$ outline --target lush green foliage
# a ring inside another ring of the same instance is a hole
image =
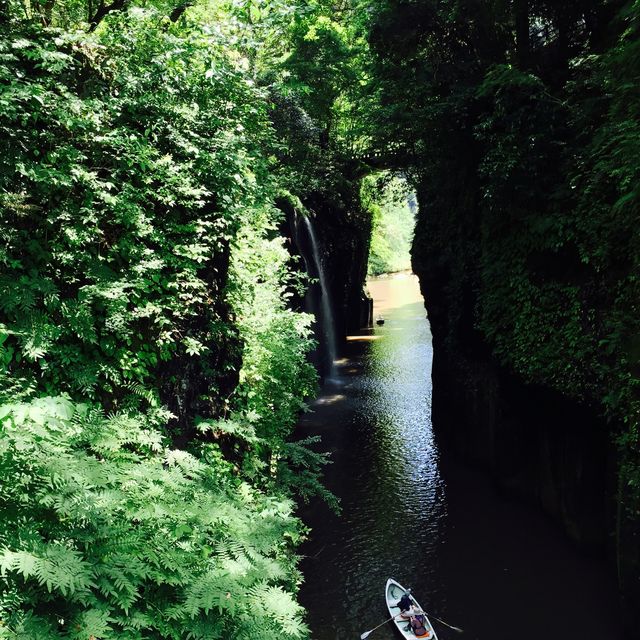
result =
[[[290,257],[282,238],[276,234],[275,222],[281,217],[280,212],[268,207],[257,210],[253,224],[243,227],[235,239],[231,271],[231,288],[230,299],[244,346],[240,381],[228,405],[242,423],[251,425],[252,443],[258,455],[245,456],[244,473],[249,479],[271,489],[288,489],[305,499],[320,494],[334,509],[338,506],[334,497],[321,484],[320,472],[327,460],[325,455],[315,453],[306,446],[317,441],[290,442],[289,438],[299,413],[305,409],[304,400],[315,391],[317,375],[306,356],[312,346],[311,315],[294,312],[288,304],[294,293],[305,288],[299,276],[287,269]]]
[[[319,494],[334,502],[318,481],[325,457],[290,439],[296,417],[315,388],[316,375],[306,359],[311,346],[310,318],[289,308],[291,296],[303,286],[280,236],[281,214],[273,205],[285,187],[302,196],[345,179],[319,131],[329,131],[329,122],[313,121],[302,106],[317,71],[308,59],[294,75],[282,61],[308,45],[288,3],[274,2],[255,10],[249,4],[148,7],[73,2],[66,4],[0,4],[0,133],[0,263],[0,354],[3,390],[0,471],[13,482],[0,503],[2,635],[8,638],[186,638],[303,637],[307,632],[293,598],[300,580],[293,549],[305,533],[292,512],[291,497]],[[311,138],[296,138],[296,116],[310,123]],[[328,7],[316,6],[319,20]]]
[[[409,175],[422,203],[412,258],[429,286],[444,288],[452,330],[443,338],[462,350],[478,347],[460,334],[480,335],[500,363],[525,379],[600,406],[614,421],[623,462],[621,495],[635,510],[640,502],[638,359],[640,123],[639,2],[584,0],[575,3],[378,0],[374,3],[271,0],[136,3],[132,0],[0,1],[0,370],[3,392],[0,472],[14,480],[0,500],[1,602],[5,637],[186,638],[300,637],[307,633],[292,598],[299,580],[292,548],[304,532],[291,513],[291,495],[324,494],[318,475],[325,458],[291,439],[294,422],[316,380],[306,356],[312,345],[309,317],[294,310],[304,287],[281,236],[286,223],[275,205],[314,212],[328,263],[345,264],[364,253],[372,223],[371,273],[394,270],[411,237],[411,213],[385,178],[360,179],[383,164]],[[359,277],[332,286],[359,296]]]
[[[369,254],[368,271],[369,275],[378,275],[411,269],[410,252],[415,218],[409,203],[414,197],[403,180],[383,173],[370,175],[363,182],[362,195],[363,203],[370,212],[372,219],[371,245]]]
[[[132,417],[122,414],[109,416],[59,397],[6,405],[1,409],[0,472],[12,482],[4,484],[0,512],[0,569],[3,585],[0,601],[0,637],[33,640],[61,638],[139,639],[144,638],[299,638],[305,634],[298,607],[284,588],[295,574],[290,548],[301,535],[299,523],[291,516],[292,503],[263,494],[235,476],[217,444],[204,444],[193,454],[170,448],[158,431],[149,427],[141,416]]]
[[[221,302],[230,239],[242,223],[245,208],[240,204],[254,188],[255,173],[261,170],[254,133],[266,126],[258,95],[202,34],[178,35],[165,28],[154,13],[118,19],[98,42],[58,33],[5,33],[4,98],[6,106],[2,111],[2,228],[3,240],[2,309],[6,327],[2,356],[8,373],[36,379],[46,391],[64,390],[117,405],[137,385],[148,390],[150,380],[165,400],[186,375],[211,400],[227,383],[218,361],[231,358],[234,338]],[[197,374],[207,376],[206,390],[195,380]]]

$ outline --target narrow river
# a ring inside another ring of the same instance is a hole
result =
[[[331,451],[333,462],[327,469],[326,484],[341,499],[342,513],[339,517],[317,502],[302,510],[302,518],[313,530],[304,548],[302,604],[306,607],[313,640],[355,640],[387,617],[382,593],[388,576],[411,588],[426,610],[466,631],[463,637],[433,621],[440,640],[456,637],[469,640],[555,640],[620,640],[614,581],[601,562],[582,557],[550,522],[535,510],[499,497],[483,474],[465,469],[439,449],[430,424],[432,340],[415,276],[401,275],[370,282],[376,314],[383,313],[385,324],[350,338],[339,368],[340,382],[326,386],[298,427],[300,435],[321,435],[323,450]],[[371,640],[396,639],[395,630],[389,624],[371,634]]]

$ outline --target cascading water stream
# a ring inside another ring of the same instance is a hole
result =
[[[295,223],[297,227],[299,217],[304,221],[311,249],[311,253],[316,273],[317,271],[321,292],[321,302],[319,312],[321,317],[318,319],[324,339],[326,352],[326,356],[328,363],[328,372],[327,379],[335,378],[336,374],[337,342],[335,332],[335,328],[334,319],[326,275],[320,256],[319,245],[311,219],[308,216],[296,216]],[[309,267],[306,271],[310,272]]]

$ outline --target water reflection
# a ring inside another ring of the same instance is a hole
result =
[[[417,559],[434,556],[442,528],[439,523],[446,513],[443,489],[438,470],[438,458],[430,423],[431,383],[431,336],[415,280],[405,278],[394,283],[390,280],[373,284],[380,301],[376,311],[387,314],[384,325],[349,341],[350,348],[341,370],[345,383],[338,394],[331,388],[316,401],[314,413],[306,416],[301,427],[310,433],[322,433],[324,446],[333,452],[334,464],[329,473],[328,485],[342,499],[343,515],[339,518],[323,511],[320,522],[316,521],[320,506],[307,514],[315,533],[307,551],[309,557],[304,566],[307,581],[302,599],[324,603],[322,607],[312,607],[311,620],[314,639],[355,637],[384,618],[383,586],[390,575],[426,593],[427,584],[432,590],[439,577],[434,564],[426,564],[416,573]],[[375,632],[380,640],[394,637],[390,627]]]
[[[438,450],[431,426],[431,335],[415,278],[406,276],[371,283],[370,288],[385,324],[347,342],[346,357],[340,366],[341,385],[329,385],[300,424],[300,435],[321,434],[323,450],[332,451],[333,462],[327,473],[327,486],[342,499],[342,517],[333,514],[317,503],[302,511],[303,518],[314,530],[304,549],[302,603],[308,608],[313,640],[353,639],[385,619],[384,584],[389,576],[412,588],[419,601],[430,612],[466,629],[466,640],[532,640],[541,634],[534,620],[545,616],[545,636],[553,640],[570,640],[590,636],[613,640],[620,637],[616,624],[612,582],[599,564],[581,558],[559,532],[535,511],[507,502],[495,495],[486,477],[460,467]],[[390,640],[396,637],[391,625],[377,630],[372,640]],[[440,640],[454,637],[446,628],[436,627]],[[590,610],[588,621],[581,613]]]

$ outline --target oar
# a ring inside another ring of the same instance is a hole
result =
[[[363,633],[360,635],[361,640],[365,640],[365,638],[367,638],[377,629],[383,626],[401,614],[399,613],[400,614],[396,614],[378,625],[370,630]]]
[[[427,612],[423,610],[414,610],[413,614],[421,615],[425,615],[430,618],[432,618],[436,620],[442,624],[459,633],[464,633],[463,629],[451,625],[439,618],[434,615]]]

